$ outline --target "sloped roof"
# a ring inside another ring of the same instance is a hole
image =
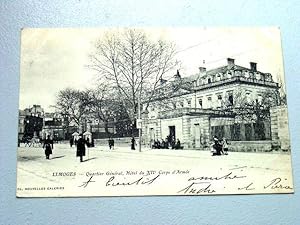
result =
[[[212,69],[205,72],[205,76],[214,75],[220,73],[226,73],[227,71],[234,70],[247,70],[249,71],[251,69],[242,66],[236,65],[231,66],[225,65],[227,66],[224,66]],[[187,77],[183,77],[184,82],[191,82],[197,80],[198,78],[203,76],[203,74],[200,74],[198,73]],[[260,73],[262,73],[261,71]]]
[[[252,71],[250,70],[252,69],[241,66],[233,64],[234,65],[227,65],[216,68],[209,70],[208,70],[204,73],[199,73],[191,75],[186,77],[182,77],[178,80],[168,81],[170,82],[165,83],[163,87],[157,89],[156,96],[155,94],[153,102],[154,101],[158,99],[166,97],[177,96],[181,94],[186,94],[190,93],[193,89],[193,82],[197,80],[201,77],[207,77],[205,76],[215,75],[219,73],[227,73],[227,71],[231,71],[232,70],[237,71],[241,71],[245,70],[248,71]],[[260,72],[261,71],[256,71],[256,72],[267,75],[271,74]],[[177,74],[179,74],[179,71],[177,71]]]

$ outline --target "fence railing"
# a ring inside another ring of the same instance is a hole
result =
[[[260,80],[253,78],[248,78],[241,76],[236,76],[229,78],[220,80],[218,81],[214,81],[210,83],[204,84],[199,85],[192,88],[194,90],[198,90],[210,88],[216,86],[222,85],[234,82],[239,82],[252,83],[261,85],[265,85],[273,87],[279,87],[278,83],[272,81]]]

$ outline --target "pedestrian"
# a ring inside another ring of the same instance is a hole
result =
[[[225,155],[228,155],[228,143],[226,139],[224,137],[222,142],[223,146],[223,151]]]
[[[111,139],[112,150],[113,149],[114,151],[114,139]]]
[[[175,149],[175,144],[176,144],[174,139],[172,139],[171,144],[171,148],[174,149]]]
[[[85,150],[86,150],[85,148],[86,142],[83,138],[82,135],[80,135],[78,140],[77,141],[77,149],[76,156],[79,157],[80,157],[80,162],[83,162],[83,156],[85,156]]]
[[[162,139],[161,142],[161,149],[164,149],[166,145],[165,141]]]
[[[161,148],[161,144],[159,140],[157,138],[157,148],[160,149]]]
[[[111,150],[113,145],[111,137],[109,137],[108,141],[109,149]]]
[[[131,142],[131,150],[135,150],[135,148],[136,142],[134,137],[132,137]]]
[[[46,140],[44,142],[43,147],[45,150],[46,159],[50,160],[48,159],[50,159],[50,154],[52,154],[53,144],[53,140],[50,139],[50,135],[48,135]]]
[[[222,146],[219,141],[219,140],[215,135],[213,139],[214,141],[214,143],[212,147],[214,148],[215,152],[213,152],[213,156],[217,155],[221,155],[222,147]]]
[[[175,149],[181,149],[182,147],[181,148],[181,143],[179,139],[178,138],[175,146]]]
[[[74,143],[74,140],[72,136],[70,139],[70,145],[71,149]]]

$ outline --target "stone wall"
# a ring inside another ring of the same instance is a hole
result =
[[[287,107],[285,106],[276,106],[278,107],[274,107],[270,110],[271,118],[271,134],[274,145],[274,146],[283,151],[290,151],[290,140],[289,133],[288,120],[288,116]]]
[[[272,141],[270,140],[266,140],[268,141],[235,141],[229,142],[228,148],[229,146],[229,151],[236,152],[269,152],[273,150],[272,145]]]

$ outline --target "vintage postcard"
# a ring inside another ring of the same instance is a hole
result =
[[[19,118],[17,161],[17,197],[135,196],[247,194],[264,193],[294,193],[293,185],[287,105],[280,32],[278,28],[150,28],[53,29],[22,29],[21,34],[21,52]]]

